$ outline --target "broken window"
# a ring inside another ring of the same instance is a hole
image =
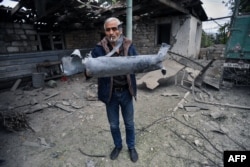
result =
[[[63,35],[58,33],[58,34],[45,33],[41,33],[37,36],[39,37],[40,49],[41,50],[45,51],[50,50],[60,50],[64,49],[64,44]]]
[[[171,28],[171,24],[158,24],[157,27],[157,44],[160,44],[165,43],[170,44],[170,40]]]

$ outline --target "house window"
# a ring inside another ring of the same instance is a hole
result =
[[[158,24],[157,27],[157,44],[160,44],[165,43],[170,44],[170,40],[171,28],[171,24]]]
[[[63,35],[59,33],[53,33],[55,34],[47,33],[41,33],[38,35],[40,46],[39,44],[40,50],[46,51],[47,50],[61,50],[65,48],[64,46],[65,46],[64,44]]]

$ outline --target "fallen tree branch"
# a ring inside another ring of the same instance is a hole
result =
[[[193,82],[192,84],[192,88],[191,86],[192,92],[192,94],[194,98],[194,101],[205,104],[214,105],[228,107],[243,109],[245,109],[250,110],[250,106],[245,106],[230,104],[224,103],[226,104],[213,102],[203,101],[198,99],[195,94],[195,89],[194,91],[195,87]],[[203,89],[201,90],[206,93],[211,97],[209,98],[212,98],[212,95],[208,92]]]
[[[194,162],[200,165],[200,166],[205,165],[203,164],[199,161],[191,159],[185,158],[185,157],[170,155],[171,154],[166,154],[167,156],[178,159],[182,159],[182,160]]]
[[[22,113],[23,112],[11,111],[6,112],[2,111],[4,112],[0,112],[0,123],[2,123],[4,128],[9,131],[14,132],[30,128],[34,133],[34,131],[30,126],[28,122],[26,114]]]
[[[177,111],[177,110],[181,104],[182,106],[183,104],[186,100],[187,96],[188,97],[190,93],[191,92],[187,91],[184,96],[177,105],[174,109],[172,113],[176,111]]]
[[[213,165],[215,165],[219,167],[219,165],[213,160],[206,155],[195,147],[192,145],[194,144],[192,144],[186,140],[181,137],[177,132],[168,127],[167,126],[168,129],[182,140],[184,141],[189,145],[195,150],[199,153],[204,157],[208,159],[209,161],[213,163]]]
[[[247,148],[238,142],[236,141],[227,134],[225,134],[227,137],[237,145],[242,148],[242,149],[246,151],[247,149]]]
[[[193,127],[185,123],[174,117],[171,117],[174,119],[184,125],[194,130],[200,134],[212,147],[220,153],[223,154],[223,151],[218,150],[208,139],[205,135],[196,128]]]
[[[226,104],[213,102],[208,102],[200,100],[195,96],[194,89],[195,88],[193,84],[192,89],[192,94],[194,98],[195,101],[201,103],[205,104],[214,105],[228,107],[243,109],[245,109],[250,110],[250,107],[248,106],[243,106],[230,104]],[[225,134],[227,137],[237,145],[242,148],[242,149],[247,150],[246,147],[239,143],[233,139],[227,134]],[[212,96],[211,94],[207,92],[203,89],[202,91],[206,93],[211,97]],[[177,119],[176,117],[175,119]]]
[[[17,106],[12,107],[12,110],[23,107],[30,106],[31,104],[29,102],[28,104],[24,104]]]
[[[69,113],[75,112],[75,110],[61,104],[57,103],[56,102],[55,107],[56,107],[61,109]]]
[[[250,107],[248,106],[243,106],[230,104],[224,103],[226,104],[213,102],[202,101],[196,98],[194,94],[195,99],[194,97],[194,99],[196,102],[212,105],[222,106],[227,107],[237,108],[241,109],[245,109],[250,110]]]
[[[86,156],[93,157],[100,157],[98,158],[108,157],[105,155],[94,155],[88,154],[84,152],[79,148],[78,149],[80,152],[81,153]]]
[[[59,92],[57,92],[49,96],[44,98],[44,100],[46,100],[50,98],[58,95],[59,94],[61,93]]]
[[[156,124],[161,122],[162,121],[167,121],[165,120],[173,118],[170,116],[164,116],[166,117],[162,117],[154,121],[150,124],[146,126],[141,128],[139,131],[139,133],[145,131],[147,131],[145,130],[152,126]]]

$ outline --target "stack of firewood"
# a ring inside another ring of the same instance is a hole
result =
[[[14,132],[17,131],[24,130],[30,127],[28,123],[26,114],[24,114],[24,113],[11,110],[7,110],[9,111],[0,111],[0,122],[4,128],[5,129],[8,131]]]

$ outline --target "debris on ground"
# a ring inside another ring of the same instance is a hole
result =
[[[221,86],[220,90],[209,87],[204,83],[200,87],[196,87],[188,82],[182,88],[174,79],[182,80],[182,74],[175,78],[176,74],[167,70],[173,77],[166,78],[163,83],[161,77],[155,77],[158,83],[149,88],[141,86],[138,87],[138,98],[134,101],[135,109],[136,139],[136,147],[140,158],[135,165],[131,162],[126,148],[125,135],[125,128],[121,120],[120,124],[124,146],[117,160],[111,162],[109,155],[113,148],[113,144],[104,104],[97,99],[97,80],[93,78],[87,81],[79,75],[72,76],[66,80],[56,80],[58,86],[54,87],[47,86],[37,89],[27,86],[22,88],[18,87],[15,91],[2,91],[0,98],[0,113],[7,112],[9,114],[13,112],[23,114],[27,124],[21,132],[10,126],[16,133],[8,133],[0,127],[0,157],[6,161],[8,166],[24,167],[29,166],[90,166],[167,166],[171,167],[202,166],[223,166],[223,150],[250,150],[250,127],[249,87]],[[142,81],[143,75],[137,75],[138,81]],[[21,121],[19,117],[11,119]],[[182,70],[186,66],[181,65]],[[1,116],[0,122],[4,122]],[[147,82],[144,77],[143,83]],[[150,82],[150,77],[146,80]]]

